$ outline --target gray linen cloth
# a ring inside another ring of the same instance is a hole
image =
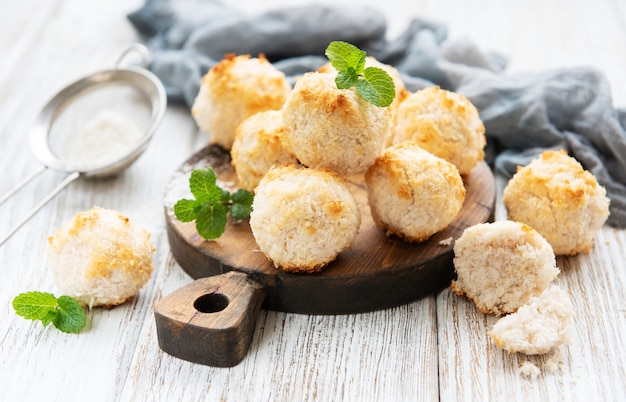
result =
[[[387,39],[387,21],[380,11],[370,8],[347,8],[340,5],[307,5],[281,8],[259,13],[249,13],[214,0],[147,0],[143,7],[128,15],[129,20],[144,37],[151,50],[152,56],[149,68],[163,81],[170,100],[192,105],[199,88],[201,77],[227,53],[258,55],[262,52],[279,69],[292,79],[302,73],[316,69],[327,61],[323,55],[328,42],[342,40],[355,44],[382,62],[395,66],[402,75],[408,89],[413,91],[434,85],[463,94],[476,106],[485,125],[487,138],[486,161],[508,177],[515,173],[517,166],[526,164],[544,150],[564,148],[588,170],[592,172],[606,189],[611,202],[608,224],[626,229],[626,109],[613,107],[609,84],[601,72],[589,67],[572,67],[539,72],[512,74],[505,72],[506,60],[502,56],[484,52],[468,39],[448,40],[446,25],[416,18],[395,38]]]

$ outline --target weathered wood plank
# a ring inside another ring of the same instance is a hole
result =
[[[398,400],[626,400],[625,336],[626,328],[626,232],[604,227],[591,254],[558,259],[562,271],[558,283],[570,290],[577,314],[570,345],[561,347],[563,362],[560,372],[548,373],[548,358],[511,355],[496,349],[485,334],[496,318],[481,315],[472,304],[445,290],[435,296],[395,308],[365,314],[326,316],[289,314],[261,311],[248,355],[237,367],[222,369],[193,364],[169,356],[158,348],[153,311],[154,302],[191,281],[169,254],[162,209],[164,187],[173,170],[207,142],[183,107],[171,107],[147,152],[118,178],[102,181],[79,181],[71,185],[0,249],[0,363],[2,400],[125,400],[330,400],[363,401]],[[0,2],[0,173],[0,195],[37,166],[27,149],[26,134],[40,107],[61,87],[83,75],[111,65],[122,47],[138,39],[124,15],[140,6],[142,0],[105,2],[22,0],[18,2]],[[412,16],[423,16],[448,23],[451,37],[467,36],[483,49],[498,51],[509,57],[511,71],[534,71],[574,64],[592,65],[606,73],[613,90],[615,104],[626,106],[626,21],[624,5],[618,0],[587,2],[493,2],[486,0],[470,2],[421,0],[413,2],[346,1],[346,4],[383,6],[390,17],[390,34],[399,33]],[[76,337],[18,318],[9,303],[17,293],[30,290],[56,291],[45,264],[46,237],[77,212],[96,205],[119,210],[150,231],[157,250],[154,275],[134,301],[111,310],[95,309],[89,313],[89,328]],[[46,171],[38,183],[26,187],[17,202],[0,205],[0,235],[64,176]],[[535,379],[521,378],[518,366],[528,359],[545,372]],[[250,0],[235,2],[253,11],[293,2],[285,0],[262,2]],[[500,202],[496,219],[506,217]]]

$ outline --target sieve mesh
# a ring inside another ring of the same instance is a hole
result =
[[[107,165],[124,156],[136,148],[151,126],[152,108],[151,101],[145,92],[133,86],[120,82],[114,82],[89,87],[66,100],[56,110],[52,118],[47,139],[49,148],[54,155],[65,163],[82,170],[88,170],[94,166]]]

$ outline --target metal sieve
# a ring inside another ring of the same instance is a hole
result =
[[[68,85],[51,98],[41,110],[29,132],[29,145],[32,153],[42,166],[20,182],[0,199],[1,205],[32,180],[47,169],[69,173],[67,177],[30,211],[28,215],[0,239],[0,245],[7,241],[15,232],[64,188],[79,177],[101,178],[114,175],[130,165],[143,153],[161,121],[166,108],[166,96],[164,87],[157,77],[146,69],[148,58],[148,48],[139,44],[132,44],[120,54],[113,68],[97,72],[82,78]],[[130,52],[137,52],[141,58],[142,67],[120,67],[123,60]]]

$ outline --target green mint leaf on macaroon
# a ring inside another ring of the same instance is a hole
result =
[[[357,47],[349,43],[341,41],[333,41],[328,46],[325,52],[325,54],[331,63],[333,67],[339,71],[343,71],[352,68],[358,73],[362,72],[365,66],[366,58],[366,52],[361,50]]]
[[[12,301],[12,305],[18,315],[30,320],[41,321],[44,327],[48,326],[51,322],[58,329],[66,333],[78,333],[86,324],[86,319],[85,312],[80,303],[70,296],[61,296],[57,298],[51,293],[33,291],[17,295]]]
[[[195,221],[198,234],[208,240],[218,239],[223,233],[226,226],[228,213],[234,219],[244,219],[250,216],[253,194],[246,190],[240,189],[231,194],[230,192],[221,188],[217,184],[217,176],[211,167],[203,169],[197,169],[192,172],[189,182],[191,192],[195,199],[180,199],[174,206],[174,212],[177,219],[182,222],[190,222]]]
[[[327,47],[325,54],[331,64],[337,71],[337,75],[335,81],[338,89],[347,89],[355,87],[358,93],[367,101],[379,107],[387,107],[392,103],[395,97],[395,86],[392,78],[387,72],[380,68],[376,67],[365,67],[366,57],[366,52],[353,45],[346,42],[338,41],[333,41]]]

